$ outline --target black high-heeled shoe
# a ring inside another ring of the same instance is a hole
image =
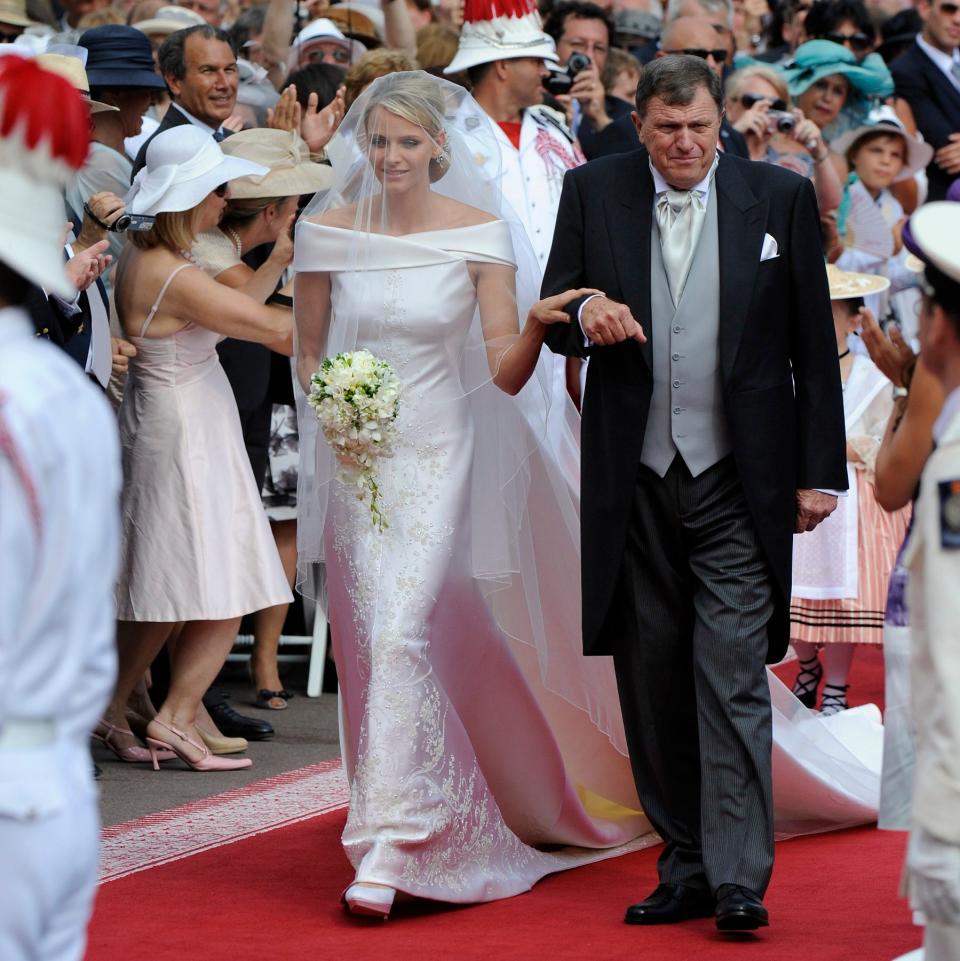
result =
[[[793,687],[792,692],[803,705],[811,710],[815,708],[818,687],[823,675],[823,668],[816,656],[814,658],[800,661],[800,668]]]
[[[848,704],[846,695],[849,685],[840,685],[826,684],[824,687],[820,710],[821,716],[829,716],[848,709]]]

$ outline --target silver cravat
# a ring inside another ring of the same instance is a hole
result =
[[[656,212],[661,244],[662,256],[672,298],[675,306],[679,304],[694,256],[706,213],[706,208],[701,193],[694,191],[679,191],[670,189],[657,195]]]

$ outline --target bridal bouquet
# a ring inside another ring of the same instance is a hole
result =
[[[371,515],[374,526],[381,531],[388,525],[379,507],[379,490],[376,480],[376,463],[379,458],[391,456],[395,420],[398,415],[401,384],[391,365],[364,349],[325,358],[318,371],[312,375],[308,402],[315,412],[324,435],[339,461],[344,479],[355,487],[356,496],[363,501],[369,493]]]

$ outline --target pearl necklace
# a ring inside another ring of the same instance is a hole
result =
[[[242,258],[242,243],[240,238],[234,230],[230,228],[221,228],[232,238],[238,258]]]

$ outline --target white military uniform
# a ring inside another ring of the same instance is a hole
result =
[[[491,125],[500,148],[500,157],[489,157],[479,150],[474,158],[484,169],[488,177],[499,178],[502,197],[523,224],[542,273],[550,253],[563,179],[565,171],[586,162],[561,114],[548,107],[540,105],[525,109],[522,119],[519,151],[499,125],[491,119]]]
[[[80,961],[97,877],[99,817],[87,737],[110,698],[116,671],[113,592],[119,546],[118,519],[120,464],[116,422],[107,403],[71,358],[35,335],[26,314],[18,309],[0,309],[0,570],[0,823],[0,849],[3,853],[2,896],[0,900],[0,957],[5,961]]]
[[[934,430],[937,445],[925,467],[915,509],[913,527],[903,560],[909,571],[909,605],[912,641],[912,694],[917,752],[913,806],[913,831],[924,830],[947,848],[960,848],[960,600],[960,395],[960,389],[952,391]],[[957,961],[960,957],[960,925],[933,923],[928,917],[925,939],[925,961]],[[960,891],[960,858],[953,856],[955,878],[945,880]]]

